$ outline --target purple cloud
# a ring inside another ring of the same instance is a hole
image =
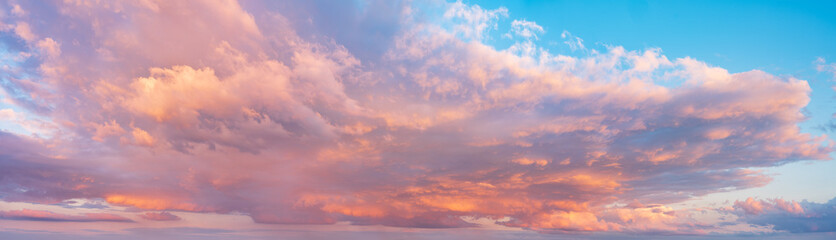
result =
[[[761,200],[756,200],[751,197],[744,201],[736,201],[733,207],[729,210],[738,215],[745,222],[756,225],[765,226],[772,226],[773,229],[780,231],[786,231],[794,233],[823,232],[832,232],[836,231],[836,198],[825,203],[785,201],[781,199]]]
[[[0,218],[10,220],[38,221],[57,222],[133,222],[133,220],[117,215],[105,213],[89,213],[82,215],[69,215],[38,210],[22,209],[23,210],[0,211]]]
[[[497,19],[508,16],[505,8],[493,10],[459,2],[434,5],[441,12],[422,12],[408,4],[376,5],[370,9],[395,10],[382,18],[397,22],[377,25],[373,17],[357,11],[350,16],[331,15],[314,3],[141,1],[88,6],[80,2],[49,3],[47,8],[28,2],[20,3],[27,15],[3,15],[1,20],[15,26],[4,29],[2,41],[18,54],[30,56],[6,76],[3,87],[13,105],[48,119],[55,127],[51,136],[22,136],[0,131],[0,196],[5,201],[54,203],[73,198],[103,199],[112,206],[149,212],[139,216],[151,220],[178,220],[170,211],[248,215],[257,223],[294,224],[333,224],[344,221],[359,225],[437,228],[477,226],[468,218],[484,218],[500,225],[546,232],[575,232],[606,231],[698,234],[707,232],[687,214],[665,206],[711,193],[762,186],[771,178],[748,168],[776,166],[796,161],[828,159],[834,144],[823,137],[802,133],[797,125],[805,119],[802,110],[809,101],[810,86],[804,80],[779,76],[757,70],[735,73],[689,58],[669,59],[658,49],[634,51],[615,46],[579,57],[553,56],[523,41],[516,49],[499,50],[479,42]],[[441,14],[443,24],[425,20],[423,14]],[[329,24],[345,20],[354,24],[347,30]],[[286,6],[298,6],[306,11],[293,13]],[[665,81],[682,82],[670,87]],[[643,206],[626,206],[639,201]]]
[[[147,220],[156,221],[174,221],[181,220],[181,218],[175,215],[168,212],[149,212],[139,215],[142,218]]]

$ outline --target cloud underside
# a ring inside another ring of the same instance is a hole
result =
[[[780,199],[773,199],[761,200],[749,198],[744,201],[736,201],[732,207],[729,207],[725,210],[739,216],[743,222],[761,226],[771,226],[774,230],[796,233],[823,232],[832,232],[836,231],[836,198],[824,203],[787,201]]]
[[[503,225],[547,232],[586,231],[634,231],[700,233],[705,229],[687,216],[664,205],[715,192],[762,186],[771,178],[746,168],[772,166],[803,160],[826,159],[833,146],[826,139],[799,132],[810,89],[806,81],[776,76],[758,70],[736,73],[689,58],[669,59],[658,49],[634,51],[615,46],[576,57],[552,54],[532,44],[545,30],[531,21],[515,21],[518,40],[531,51],[499,50],[479,42],[508,10],[487,10],[459,3],[441,4],[429,9],[394,3],[371,4],[349,16],[334,14],[314,3],[221,1],[215,2],[142,1],[95,5],[69,1],[42,8],[21,3],[26,14],[5,14],[2,41],[9,55],[29,55],[5,72],[2,87],[7,100],[44,120],[36,126],[48,134],[26,135],[0,132],[0,197],[5,201],[52,203],[74,198],[102,199],[113,205],[153,211],[140,217],[153,220],[180,220],[166,211],[244,213],[258,223],[329,224],[340,221],[408,227],[463,227],[475,225],[463,217],[489,218]],[[422,18],[437,13],[441,23]]]

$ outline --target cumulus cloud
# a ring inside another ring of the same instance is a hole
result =
[[[794,201],[788,202],[782,199],[760,200],[756,200],[751,197],[742,202],[736,200],[734,204],[734,209],[738,209],[743,210],[744,213],[748,215],[758,215],[762,214],[766,212],[772,212],[777,210],[789,213],[798,214],[803,214],[804,212],[803,208],[798,203]]]
[[[748,168],[774,166],[796,161],[826,159],[834,146],[823,137],[802,133],[797,124],[805,119],[801,111],[808,103],[810,88],[806,81],[756,70],[736,73],[689,58],[668,59],[659,49],[630,50],[615,46],[576,57],[496,49],[480,42],[500,17],[508,14],[505,8],[489,10],[459,2],[418,7],[405,4],[397,11],[400,28],[377,40],[389,42],[381,58],[357,58],[365,49],[341,44],[324,29],[305,35],[298,26],[320,16],[297,16],[281,6],[266,3],[145,1],[141,4],[86,5],[82,2],[62,2],[50,8],[23,7],[27,15],[4,16],[3,22],[26,22],[32,35],[5,30],[30,44],[19,50],[44,53],[35,57],[38,66],[23,65],[2,85],[7,92],[22,93],[13,104],[49,119],[60,131],[52,138],[26,138],[10,133],[0,133],[0,171],[0,197],[5,201],[54,203],[73,198],[104,199],[108,204],[134,211],[159,211],[140,215],[146,219],[173,219],[167,211],[248,214],[256,223],[329,224],[340,222],[431,228],[475,226],[465,218],[486,218],[498,224],[544,232],[604,231],[697,233],[701,231],[685,211],[675,211],[667,205],[710,193],[761,186],[771,178]],[[526,21],[516,21],[523,36],[535,37],[543,28]],[[447,17],[440,23],[424,19],[430,10]],[[582,42],[565,32],[563,37],[582,50]]]

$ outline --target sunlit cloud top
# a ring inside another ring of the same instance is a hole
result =
[[[491,8],[465,2],[353,2],[231,1],[81,1],[45,2],[5,1],[0,16],[0,77],[0,222],[14,224],[0,230],[15,235],[21,229],[37,229],[86,235],[69,229],[52,229],[53,223],[100,224],[97,231],[130,236],[145,231],[220,231],[231,236],[262,236],[257,229],[302,226],[308,231],[425,231],[429,228],[451,228],[446,234],[475,229],[536,235],[610,236],[601,234],[768,234],[778,232],[833,232],[832,202],[818,203],[778,199],[732,199],[724,206],[673,207],[706,195],[766,186],[774,177],[762,169],[801,161],[829,159],[835,145],[828,135],[801,130],[813,89],[807,80],[763,70],[734,71],[687,56],[668,56],[659,48],[630,49],[617,45],[585,42],[582,36],[544,25],[504,7]],[[807,59],[810,68],[832,75],[836,67],[823,57]],[[508,47],[498,47],[495,41],[509,41]]]

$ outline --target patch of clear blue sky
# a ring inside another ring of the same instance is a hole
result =
[[[508,8],[509,17],[500,21],[497,28],[485,42],[499,49],[506,49],[515,41],[501,36],[509,31],[511,19],[523,19],[535,22],[547,31],[540,35],[537,44],[555,54],[573,55],[560,35],[565,30],[583,39],[588,48],[602,49],[604,45],[621,46],[628,50],[643,50],[649,48],[659,48],[671,60],[687,56],[728,70],[732,73],[743,72],[757,69],[780,76],[807,80],[812,89],[811,101],[805,109],[808,120],[800,124],[802,131],[817,135],[828,134],[822,127],[834,122],[833,115],[836,110],[836,95],[831,87],[836,83],[833,74],[817,72],[814,62],[819,56],[831,63],[836,62],[836,1],[738,1],[716,0],[686,1],[611,1],[595,0],[577,1],[569,0],[505,1],[493,0],[475,1],[471,0],[464,3],[480,5],[484,9]],[[836,181],[836,161],[796,163],[765,169],[775,180],[765,187],[708,196],[703,199],[713,202],[729,199],[740,199],[750,196],[766,198],[780,197],[797,200],[807,199],[823,203],[836,195],[836,189],[831,188]],[[830,132],[829,139],[835,139],[836,132]]]
[[[12,104],[7,103],[12,97],[4,88],[12,76],[16,74],[15,72],[19,71],[20,67],[19,57],[18,53],[8,48],[4,45],[0,43],[0,72],[0,97],[0,110],[9,109],[19,114],[23,113],[25,110]],[[28,134],[32,133],[23,128],[11,119],[0,118],[0,131],[8,131],[20,134]]]

